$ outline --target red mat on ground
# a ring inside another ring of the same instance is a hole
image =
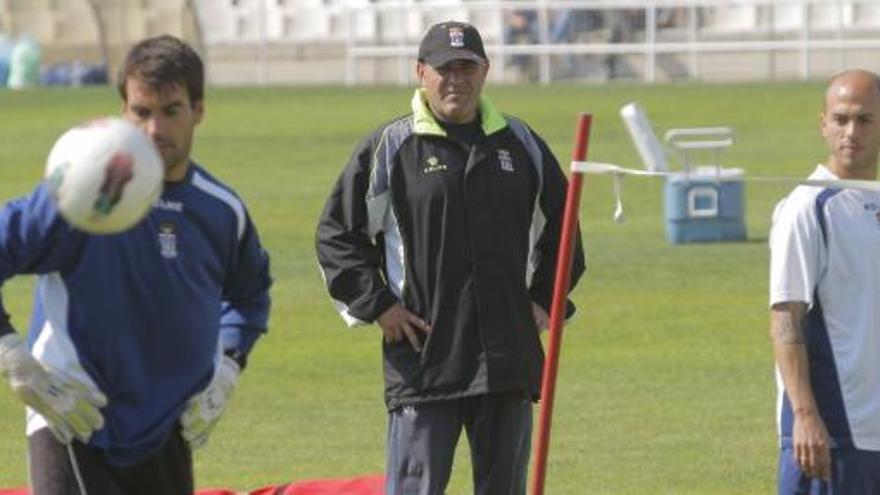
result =
[[[372,476],[364,476],[340,480],[336,479],[307,481],[271,487],[266,487],[250,492],[250,495],[384,495],[384,478],[381,474]]]
[[[254,495],[383,495],[384,485],[384,477],[380,475],[369,475],[343,479],[316,480],[263,487],[249,492],[240,492],[224,489],[206,489],[198,490],[195,495],[237,495],[241,494]],[[18,489],[0,489],[0,495],[29,495],[29,490],[25,488]]]

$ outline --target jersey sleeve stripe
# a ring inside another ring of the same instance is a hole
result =
[[[223,188],[205,178],[205,177],[197,172],[193,176],[192,183],[195,187],[220,200],[228,205],[235,212],[237,219],[237,239],[240,240],[244,233],[246,225],[246,217],[244,207],[240,200],[234,195]]]

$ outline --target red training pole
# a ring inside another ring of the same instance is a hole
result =
[[[578,219],[583,173],[573,171],[569,180],[556,271],[549,325],[549,340],[543,376],[538,437],[534,452],[535,461],[531,491],[532,495],[543,495],[546,471],[556,380],[567,296],[569,287],[574,243]],[[575,136],[575,144],[572,155],[573,161],[582,161],[586,160],[592,118],[592,114],[579,114]]]

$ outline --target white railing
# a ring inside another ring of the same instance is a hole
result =
[[[78,21],[101,17],[109,30],[100,50],[106,60],[108,45],[127,44],[140,37],[164,30],[184,32],[184,11],[178,7],[185,3],[196,19],[197,44],[207,56],[210,82],[221,84],[412,84],[416,47],[423,32],[433,22],[450,19],[469,20],[481,29],[493,67],[489,77],[496,82],[536,81],[546,83],[563,78],[586,80],[621,77],[652,82],[673,79],[731,80],[802,79],[827,76],[830,72],[856,66],[880,72],[880,0],[150,0],[94,0],[73,2],[0,0],[0,26],[14,32],[29,31],[50,52],[53,47],[66,56],[72,47],[80,49],[96,37],[87,29],[73,29]],[[530,39],[524,44],[515,44],[505,33],[507,21],[513,11],[530,11],[535,18]],[[565,10],[592,19],[574,38],[554,39],[554,26]],[[103,14],[83,17],[81,6],[90,5]]]
[[[359,64],[365,61],[397,60],[397,84],[410,83],[418,38],[407,34],[408,29],[398,29],[399,36],[384,43],[371,42],[353,34],[357,19],[382,16],[399,19],[401,23],[417,19],[439,21],[443,12],[458,12],[469,18],[491,19],[490,37],[484,34],[487,51],[498,79],[505,80],[505,61],[512,56],[532,56],[538,59],[538,81],[545,84],[554,80],[551,64],[554,57],[586,55],[615,56],[636,56],[642,60],[641,78],[651,83],[658,79],[658,55],[676,56],[687,66],[689,78],[701,78],[700,55],[727,53],[735,54],[779,53],[797,56],[798,77],[804,80],[814,76],[813,59],[817,54],[832,53],[837,57],[836,70],[845,69],[850,52],[880,49],[880,2],[848,0],[499,0],[455,1],[434,0],[410,1],[367,4],[345,7],[349,35],[346,40],[346,84],[359,84]],[[637,41],[616,42],[550,42],[550,18],[563,10],[640,13],[645,21]],[[519,9],[536,13],[538,41],[531,44],[508,44],[498,32],[503,33],[506,15]],[[745,23],[730,26],[705,20],[737,8],[747,13]],[[658,27],[658,13],[665,9],[675,9],[685,14],[683,22],[671,29]],[[873,57],[875,65],[880,65],[880,57]],[[422,29],[431,23],[423,21]]]

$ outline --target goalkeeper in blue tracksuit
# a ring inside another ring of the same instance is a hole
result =
[[[244,205],[234,193],[189,159],[193,130],[202,117],[204,76],[201,60],[191,48],[173,37],[163,36],[143,41],[131,49],[120,71],[119,84],[124,116],[142,128],[157,146],[166,166],[164,191],[143,222],[122,234],[95,236],[76,230],[62,219],[42,184],[26,197],[7,203],[0,211],[0,283],[17,274],[38,274],[33,314],[26,343],[12,327],[0,301],[0,371],[26,406],[30,477],[34,494],[181,494],[193,492],[191,449],[204,444],[224,409],[252,347],[267,325],[270,280],[268,259]]]

